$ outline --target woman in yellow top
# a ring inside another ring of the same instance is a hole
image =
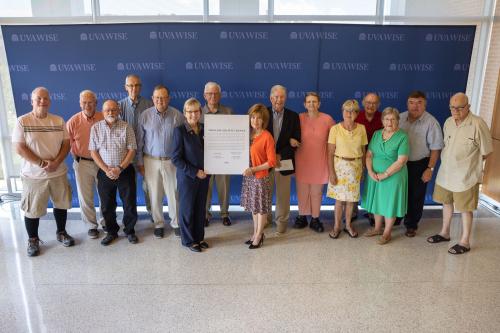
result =
[[[355,100],[346,100],[342,106],[343,121],[334,126],[330,129],[328,141],[328,152],[329,182],[327,196],[335,199],[335,221],[334,228],[328,235],[333,239],[338,238],[340,234],[343,209],[345,206],[345,216],[346,224],[344,231],[352,238],[356,238],[358,234],[351,224],[352,207],[360,200],[360,184],[363,171],[364,159],[366,148],[368,143],[366,131],[364,125],[356,123],[355,120],[359,112],[359,103]]]

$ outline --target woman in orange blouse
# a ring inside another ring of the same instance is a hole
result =
[[[247,211],[252,212],[254,227],[253,236],[244,243],[249,245],[249,249],[259,248],[263,243],[265,237],[263,232],[267,219],[267,214],[271,213],[272,207],[272,198],[270,177],[268,169],[276,166],[275,142],[271,134],[266,130],[269,119],[269,113],[266,107],[262,104],[255,104],[249,110],[251,132],[250,137],[251,141],[250,152],[251,167],[247,168],[243,173],[243,180],[241,198],[241,205]]]

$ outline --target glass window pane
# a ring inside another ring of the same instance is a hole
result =
[[[18,0],[14,1],[10,0],[0,0],[0,17],[61,17],[84,16],[91,16],[91,0]]]
[[[404,0],[386,0],[384,4],[384,11],[385,15],[400,16],[421,16],[425,17],[432,16],[478,16],[482,15],[484,4],[484,0],[476,0],[472,1],[468,0]]]
[[[376,15],[376,8],[377,0],[274,0],[274,14],[277,15]]]
[[[114,0],[100,0],[100,15],[117,15],[140,16],[172,15],[203,15],[203,0],[171,0],[167,1],[159,0],[122,0],[118,1]]]
[[[267,15],[268,4],[268,0],[209,0],[209,15],[215,15],[238,16],[246,16]]]

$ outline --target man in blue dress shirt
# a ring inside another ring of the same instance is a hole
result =
[[[137,130],[137,166],[138,170],[143,176],[149,190],[151,202],[151,213],[155,226],[154,237],[163,238],[164,232],[163,199],[166,193],[168,204],[168,212],[171,220],[170,224],[174,231],[176,236],[180,236],[177,215],[178,205],[177,200],[178,196],[177,192],[176,169],[171,160],[173,149],[173,138],[174,128],[184,123],[184,117],[180,111],[170,106],[169,105],[170,98],[168,88],[162,85],[159,85],[154,88],[153,95],[153,100],[154,106],[146,110],[139,116]]]
[[[140,96],[142,85],[140,77],[134,74],[128,74],[125,80],[125,89],[129,96],[119,101],[118,102],[121,111],[120,114],[121,119],[125,121],[132,126],[135,135],[137,138],[137,125],[140,114],[145,110],[153,106],[151,99]],[[148,188],[146,184],[143,180],[142,185],[147,210],[151,215],[151,207]],[[133,163],[136,164],[136,159]]]

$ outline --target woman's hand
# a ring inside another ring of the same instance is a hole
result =
[[[374,173],[373,170],[368,170],[368,173],[371,178],[375,181],[377,182],[381,179],[378,178],[378,174]]]
[[[337,177],[335,173],[331,174],[329,177],[329,181],[332,185],[336,185],[337,183]]]
[[[196,176],[196,177],[200,179],[204,179],[208,176],[207,175],[203,170],[198,170]]]
[[[252,168],[248,167],[250,168],[245,169],[243,173],[243,176],[252,176],[253,174]]]

